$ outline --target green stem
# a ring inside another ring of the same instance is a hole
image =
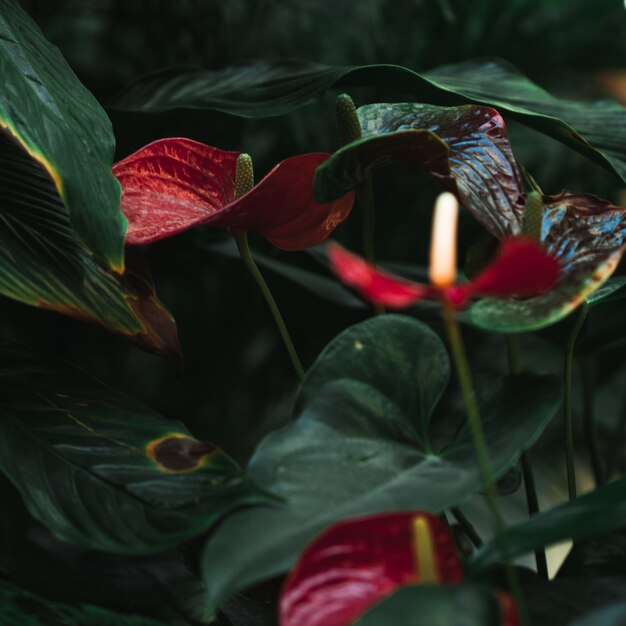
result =
[[[471,522],[457,506],[450,509],[452,514],[459,523],[468,537],[476,548],[480,548],[483,544],[483,541]]]
[[[564,416],[566,457],[568,492],[570,501],[576,499],[576,485],[575,466],[574,443],[573,421],[572,408],[572,378],[574,349],[577,338],[581,330],[588,313],[588,306],[585,302],[580,308],[578,316],[566,343],[564,358]]]
[[[582,361],[583,390],[584,419],[583,424],[586,442],[589,450],[589,454],[596,484],[598,486],[602,485],[606,482],[606,478],[599,448],[593,400],[594,400],[594,394],[595,370],[593,357],[587,354]]]
[[[504,557],[507,577],[510,589],[515,599],[521,622],[523,626],[528,625],[527,611],[519,580],[511,561],[505,522],[499,507],[498,495],[476,398],[474,393],[471,372],[467,358],[455,310],[450,304],[443,302],[443,314],[447,333],[459,384],[466,408],[468,424],[472,437],[488,506],[492,515],[497,543]]]
[[[292,341],[281,314],[269,288],[255,262],[249,249],[247,237],[247,232],[243,231],[235,234],[236,243],[241,257],[243,261],[255,280],[273,316],[293,366],[295,372],[301,382],[304,380],[304,371]]]
[[[525,493],[527,504],[527,508],[529,516],[536,515],[539,511],[539,506],[534,475],[530,453],[528,450],[521,454],[521,461]],[[506,336],[509,367],[509,371],[512,376],[521,373],[519,349],[519,343],[517,335],[510,334]],[[535,557],[538,574],[544,578],[548,579],[547,557],[544,548],[538,548],[535,552]]]
[[[371,265],[375,265],[375,244],[374,240],[375,226],[375,207],[373,193],[372,181],[371,176],[356,190],[356,198],[362,211],[363,227],[363,245],[364,257]]]

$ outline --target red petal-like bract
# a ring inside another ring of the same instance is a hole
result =
[[[129,222],[126,243],[130,245],[148,244],[174,235],[197,225],[205,224],[237,231],[255,230],[278,247],[287,250],[296,250],[319,244],[348,216],[354,201],[354,194],[350,193],[333,202],[320,204],[312,199],[312,184],[316,167],[330,155],[323,153],[313,153],[291,157],[278,164],[251,190],[239,198],[235,197],[236,164],[239,153],[223,151],[189,139],[169,138],[153,142],[113,166],[113,172],[122,186],[122,209]]]
[[[389,595],[400,586],[422,582],[435,583],[456,583],[462,581],[462,569],[451,532],[444,518],[427,513],[415,511],[375,515],[346,521],[334,525],[317,537],[304,552],[285,583],[280,600],[280,626],[347,626],[376,603]]]
[[[458,306],[463,306],[466,300],[474,296],[509,297],[517,296],[524,297],[537,296],[550,290],[558,281],[560,273],[560,263],[541,246],[533,240],[523,237],[510,237],[503,241],[495,259],[468,284],[446,290],[446,297],[451,297],[452,302]]]
[[[376,305],[381,305],[391,309],[398,309],[405,308],[425,297],[431,296],[433,290],[428,286],[415,283],[398,278],[388,273],[378,270],[360,257],[349,252],[338,243],[332,243],[327,246],[328,255],[332,269],[343,282],[356,290],[367,300]]]

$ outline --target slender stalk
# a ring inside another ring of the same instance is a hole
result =
[[[258,286],[273,316],[293,366],[295,372],[301,382],[304,380],[304,371],[292,341],[281,314],[270,290],[255,262],[248,246],[247,233],[244,231],[235,234],[236,243],[241,257],[244,263],[252,275]]]
[[[374,240],[375,226],[375,206],[374,202],[372,181],[371,176],[356,190],[356,198],[362,211],[363,229],[363,245],[364,257],[371,265],[375,265],[375,244]]]
[[[484,544],[480,536],[471,522],[457,506],[449,509],[454,517],[459,523],[472,543],[476,548],[480,548]]]
[[[598,442],[593,401],[594,397],[595,368],[592,356],[586,355],[582,361],[583,389],[583,399],[584,413],[583,426],[596,485],[599,486],[606,482],[606,478],[602,460],[600,454]]]
[[[453,307],[444,302],[443,307],[443,313],[446,329],[458,380],[466,408],[468,424],[472,437],[488,506],[491,512],[497,541],[505,560],[506,574],[511,591],[514,596],[522,625],[527,626],[528,622],[526,607],[518,577],[511,562],[505,522],[499,507],[498,495],[476,398],[474,393],[472,377],[455,311]]]
[[[521,461],[527,508],[529,517],[539,513],[539,506],[534,475],[531,458],[530,451],[527,450],[521,454]],[[510,334],[506,336],[509,367],[509,371],[511,375],[519,374],[521,370],[519,350],[519,344],[517,335]],[[538,574],[548,580],[547,558],[544,548],[538,548],[535,552],[535,557]]]
[[[585,302],[580,308],[578,316],[566,343],[564,358],[564,417],[566,458],[568,491],[570,501],[576,499],[576,485],[575,466],[574,443],[573,421],[572,408],[572,382],[573,360],[574,349],[577,338],[581,330],[588,313],[588,306]]]

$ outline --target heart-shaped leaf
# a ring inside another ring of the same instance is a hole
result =
[[[355,622],[354,626],[449,626],[455,626],[461,623],[465,626],[515,626],[517,622],[508,620],[503,612],[496,596],[488,590],[476,586],[464,585],[436,586],[430,585],[413,585],[402,588],[381,602]]]
[[[410,103],[365,105],[357,110],[363,138],[344,147],[319,166],[315,184],[316,197],[321,201],[327,201],[345,193],[360,184],[377,168],[390,163],[403,163],[429,172],[445,189],[454,193],[465,207],[480,215],[487,228],[497,237],[502,238],[513,230],[502,220],[508,220],[511,224],[521,219],[524,206],[522,182],[510,145],[505,124],[498,112],[488,107],[468,105],[455,107],[442,107]]]
[[[13,141],[0,133],[0,293],[30,305],[53,310],[72,317],[99,324],[109,330],[129,338],[142,347],[176,361],[180,361],[180,352],[174,320],[156,298],[150,278],[138,263],[129,262],[124,275],[114,272],[88,249],[72,228],[67,212],[48,173]]]
[[[402,586],[420,583],[459,583],[462,579],[462,568],[452,533],[445,519],[419,511],[407,511],[352,519],[337,523],[315,538],[301,556],[285,582],[280,599],[280,626],[346,626],[352,624],[359,616]]]
[[[109,119],[95,98],[78,80],[57,49],[46,40],[37,26],[20,7],[16,0],[8,0],[0,5],[0,72],[3,82],[0,98],[0,127],[9,133],[30,157],[40,165],[53,183],[74,231],[78,234],[89,249],[118,271],[124,267],[123,243],[126,221],[119,208],[120,188],[111,172],[115,143]],[[3,231],[11,231],[14,226],[10,216],[4,215],[4,194],[0,191],[3,206],[0,226]],[[5,272],[10,265],[2,258],[0,265]]]
[[[565,193],[555,196],[544,196],[544,208],[542,218],[542,245],[559,261],[561,268],[561,277],[556,287],[543,295],[523,300],[497,300],[487,299],[477,302],[467,313],[466,320],[479,327],[497,332],[524,332],[537,329],[560,320],[588,298],[608,279],[621,259],[626,238],[626,210],[588,194],[575,195]],[[517,232],[521,231],[521,220],[512,227]],[[509,217],[503,216],[501,220],[503,225]]]
[[[248,467],[251,476],[286,499],[284,505],[274,509],[264,507],[232,514],[204,548],[204,573],[211,609],[239,590],[287,571],[307,544],[319,532],[336,521],[355,516],[414,508],[437,513],[461,503],[480,491],[482,484],[470,435],[465,428],[442,449],[434,449],[427,434],[432,411],[448,383],[449,366],[442,342],[429,328],[415,320],[401,316],[389,315],[365,321],[345,331],[327,347],[309,371],[295,410],[296,422],[268,436],[259,446]],[[522,376],[499,381],[478,395],[493,466],[498,478],[515,463],[521,452],[534,443],[560,404],[559,382],[550,377]],[[238,546],[238,559],[232,559],[232,545]]]
[[[407,68],[395,65],[331,66],[295,60],[283,59],[257,61],[214,71],[192,68],[169,69],[152,73],[134,81],[114,106],[120,110],[153,112],[184,108],[211,109],[245,117],[262,117],[285,114],[301,106],[314,102],[332,87],[345,89],[361,86],[378,86],[409,94],[416,101],[447,105],[467,102],[496,107],[500,112],[559,140],[615,173],[626,182],[626,109],[613,101],[586,102],[555,97],[531,81],[516,68],[501,59],[482,59],[443,67],[419,74]]]
[[[0,582],[0,622],[5,626],[50,626],[54,624],[66,626],[110,626],[114,623],[118,626],[166,626],[163,622],[139,615],[117,613],[104,608],[88,604],[74,605],[50,602],[44,598],[5,582]]]
[[[240,197],[236,197],[235,183],[238,152],[226,152],[189,139],[171,138],[153,142],[116,164],[113,170],[122,186],[122,208],[129,221],[127,243],[131,245],[146,244],[174,235],[197,225],[204,224],[236,231],[255,230],[276,246],[288,250],[301,249],[315,245],[326,239],[338,224],[348,216],[354,201],[352,192],[323,205],[315,202],[312,196],[312,185],[315,168],[329,156],[325,153],[304,154],[286,159],[277,165],[249,191]]]
[[[535,549],[571,539],[576,540],[601,534],[623,527],[626,519],[626,478],[622,478],[603,486],[590,493],[541,513],[508,529],[507,549],[511,558],[530,552]],[[471,574],[476,574],[497,563],[502,560],[502,553],[494,541],[481,548],[469,564]]]
[[[233,460],[213,445],[195,440],[182,424],[170,421],[69,366],[22,348],[3,346],[0,355],[0,468],[20,491],[30,512],[64,541],[105,551],[137,554],[159,551],[196,535],[212,525],[233,508],[270,500],[243,473]]]

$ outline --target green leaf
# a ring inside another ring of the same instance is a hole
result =
[[[613,101],[588,102],[556,98],[530,80],[507,62],[497,59],[483,59],[447,66],[419,74],[409,69],[397,65],[331,66],[294,60],[263,60],[214,71],[192,68],[178,68],[154,72],[135,81],[115,104],[115,108],[132,111],[154,112],[183,108],[212,109],[239,116],[257,118],[284,114],[319,99],[329,88],[382,87],[408,94],[416,101],[447,105],[468,102],[496,107],[502,114],[526,124],[564,143],[612,171],[626,182],[626,109]]]
[[[16,0],[6,0],[0,4],[0,72],[3,82],[0,98],[0,127],[10,133],[28,154],[47,172],[68,212],[72,226],[89,248],[118,272],[124,267],[123,245],[126,221],[120,209],[120,187],[111,171],[115,145],[110,121],[98,102],[79,81],[56,47],[47,41],[37,26],[20,7]],[[4,223],[1,230],[11,226]]]
[[[587,297],[586,302],[591,306],[595,306],[599,304],[612,302],[626,298],[626,289],[623,288],[626,284],[626,276],[617,276],[611,278],[602,286]]]
[[[0,354],[0,468],[20,491],[31,514],[48,526],[57,537],[68,542],[105,551],[136,554],[160,551],[196,535],[211,526],[232,509],[246,505],[271,501],[243,473],[233,460],[213,445],[195,440],[182,424],[170,421],[69,366],[22,348],[3,345]]]
[[[461,623],[465,626],[500,626],[502,622],[500,606],[495,596],[485,589],[468,585],[424,585],[406,586],[382,601],[355,622],[353,626],[457,626]],[[462,614],[462,622],[458,621]]]
[[[621,478],[590,493],[541,513],[508,529],[507,548],[511,558],[530,552],[536,548],[547,546],[570,539],[576,540],[611,531],[623,527],[626,516],[626,478]],[[470,561],[469,566],[472,576],[502,561],[502,556],[496,542],[492,541],[477,552],[474,558]]]
[[[117,613],[100,607],[85,604],[76,606],[51,602],[41,597],[4,582],[0,582],[0,623],[4,626],[50,626],[54,624],[65,626],[166,626],[163,622],[138,615]]]
[[[623,626],[626,622],[626,602],[617,602],[610,605],[594,611],[582,617],[570,622],[569,626]]]
[[[95,323],[130,339],[144,348],[176,361],[180,361],[180,352],[174,320],[156,298],[149,276],[131,260],[123,275],[116,273],[88,249],[72,228],[68,214],[48,173],[13,141],[0,133],[0,293],[27,304],[53,310],[80,319]]]
[[[206,546],[202,560],[211,610],[239,590],[286,572],[309,541],[330,524],[349,517],[373,513],[415,509],[437,512],[466,501],[481,490],[482,485],[470,434],[464,426],[442,449],[434,449],[427,433],[433,410],[448,384],[449,366],[443,343],[426,325],[405,316],[387,315],[365,321],[344,331],[324,351],[309,371],[295,408],[295,422],[267,437],[258,448],[247,469],[253,478],[284,498],[286,504],[272,509],[265,507],[238,512],[227,518]],[[498,478],[516,462],[521,452],[535,442],[560,404],[559,382],[551,377],[521,376],[498,381],[478,395],[493,467]],[[238,557],[232,558],[232,546],[237,546]]]

